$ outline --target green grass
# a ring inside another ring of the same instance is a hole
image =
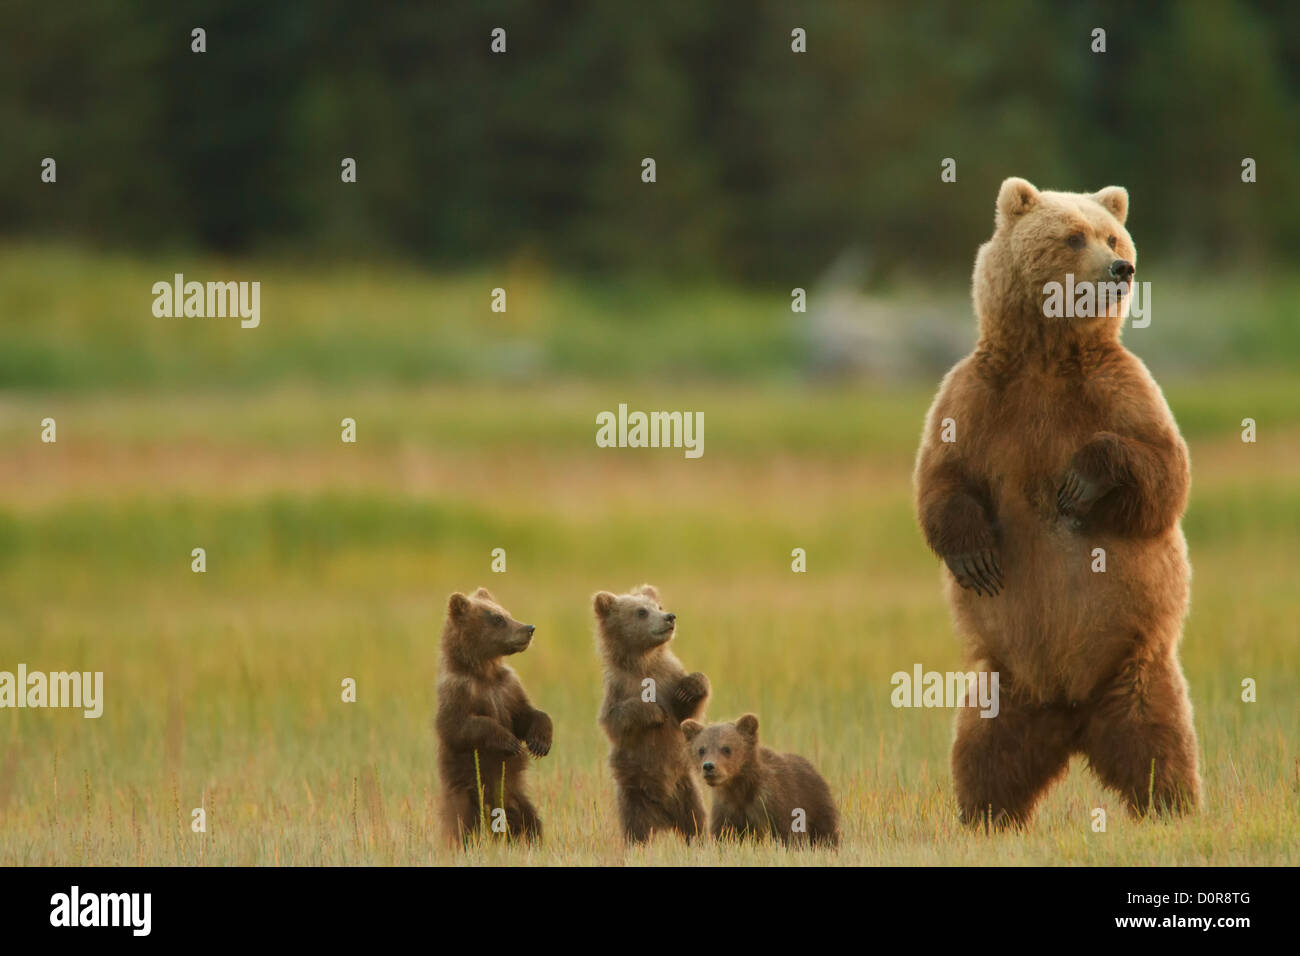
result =
[[[800,325],[809,318],[790,313],[791,288],[806,287],[814,311],[820,294],[817,276],[774,276],[760,288],[744,290],[698,282],[683,286],[630,278],[582,281],[550,272],[529,259],[455,275],[431,275],[409,268],[347,263],[301,265],[281,260],[233,260],[177,253],[148,257],[95,253],[71,247],[0,245],[0,387],[85,393],[105,388],[241,391],[300,382],[328,391],[369,384],[418,384],[432,380],[482,384],[570,380],[643,383],[652,387],[698,381],[783,382],[800,378],[809,364]],[[1138,278],[1152,286],[1151,326],[1127,331],[1126,343],[1161,373],[1192,369],[1292,369],[1300,362],[1300,273],[1161,272],[1155,263]],[[154,318],[152,285],[179,272],[192,281],[260,281],[262,325],[242,330],[237,319]],[[912,305],[954,329],[957,341],[975,335],[966,287],[922,277],[873,291],[874,303]],[[492,289],[507,290],[507,312],[491,312]]]

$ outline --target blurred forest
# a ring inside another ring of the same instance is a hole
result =
[[[1196,269],[1289,264],[1300,250],[1300,5],[1287,0],[1042,4],[1006,0],[926,4],[665,0],[651,5],[521,0],[422,5],[194,0],[170,2],[6,0],[0,24],[0,236],[62,238],[116,250],[174,248],[400,261],[451,269],[521,257],[573,273],[647,273],[752,282],[822,270],[846,247],[867,250],[874,274],[968,272],[976,239],[988,234],[996,186],[1005,175],[1023,175],[1045,188],[1086,189],[1121,183],[1135,196],[1131,226],[1144,255],[1174,259]],[[58,161],[58,189],[39,183],[40,162],[47,155]],[[340,183],[342,157],[357,159],[358,184]],[[488,34],[506,28],[507,54],[491,54]],[[658,182],[640,182],[642,157],[656,158]],[[807,30],[807,54],[791,53],[792,28]],[[1258,162],[1258,183],[1241,183],[1242,158]],[[207,30],[207,53],[190,52],[192,28]],[[940,163],[956,159],[958,182],[940,182]],[[1107,30],[1104,55],[1089,50],[1094,27]]]

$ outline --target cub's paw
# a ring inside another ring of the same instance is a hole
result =
[[[547,755],[552,745],[553,733],[553,726],[548,716],[539,711],[534,718],[525,739],[526,748],[536,757],[543,757]]]
[[[501,742],[501,749],[507,756],[512,757],[517,756],[523,752],[525,748],[524,741],[511,735],[507,735]]]
[[[702,673],[696,672],[686,676],[679,681],[674,691],[674,696],[679,703],[686,704],[692,704],[708,696],[710,687],[707,677]]]
[[[977,552],[945,556],[944,561],[958,583],[964,588],[974,590],[982,596],[995,596],[1003,589],[1002,573],[995,553],[991,548]]]
[[[1057,492],[1057,503],[1058,509],[1062,515],[1078,518],[1086,517],[1100,497],[1110,490],[1103,482],[1091,478],[1074,468],[1068,468]]]

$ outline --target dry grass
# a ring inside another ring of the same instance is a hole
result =
[[[961,831],[954,818],[947,762],[951,713],[891,708],[889,676],[918,662],[937,670],[960,664],[930,558],[912,525],[909,484],[912,443],[927,397],[925,388],[893,394],[753,388],[654,390],[654,406],[704,410],[708,424],[705,457],[689,462],[678,452],[595,449],[594,412],[637,398],[633,388],[313,390],[184,398],[26,395],[0,406],[0,668],[103,670],[107,702],[99,721],[64,711],[0,710],[0,864],[368,864],[405,863],[678,864],[1300,864],[1300,631],[1295,579],[1300,467],[1293,410],[1249,410],[1269,424],[1254,447],[1211,419],[1192,430],[1195,489],[1187,524],[1195,570],[1193,608],[1184,644],[1205,776],[1205,811],[1187,822],[1133,824],[1080,763],[1044,803],[1031,831],[991,839]],[[595,589],[624,587],[653,580],[682,620],[677,653],[713,679],[712,717],[759,712],[770,745],[804,753],[822,769],[841,801],[846,837],[839,853],[788,854],[772,847],[684,846],[669,838],[630,852],[617,843],[604,738],[594,722],[600,689],[588,600]],[[555,748],[529,775],[548,835],[541,849],[493,844],[452,855],[437,840],[432,691],[445,595],[484,584],[539,632],[533,648],[514,662],[534,698],[555,720]],[[47,413],[59,416],[59,445],[39,446],[34,424]],[[338,420],[356,416],[361,443],[339,444]],[[208,548],[208,573],[190,573],[190,548]],[[1259,681],[1259,703],[1239,701],[1241,678]],[[508,573],[488,572],[493,547],[507,548]],[[790,572],[790,550],[808,549],[808,574]],[[1092,808],[1108,809],[1108,833],[1090,831]],[[344,676],[358,680],[358,703],[339,700]],[[191,808],[207,809],[207,833],[190,831]]]

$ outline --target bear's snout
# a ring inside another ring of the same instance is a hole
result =
[[[1131,279],[1135,272],[1135,266],[1127,260],[1121,259],[1115,259],[1110,266],[1110,272],[1111,276],[1122,281],[1127,281]]]
[[[534,625],[529,624],[525,625],[520,625],[517,636],[513,644],[513,652],[518,652],[527,649],[530,645],[535,629]]]

